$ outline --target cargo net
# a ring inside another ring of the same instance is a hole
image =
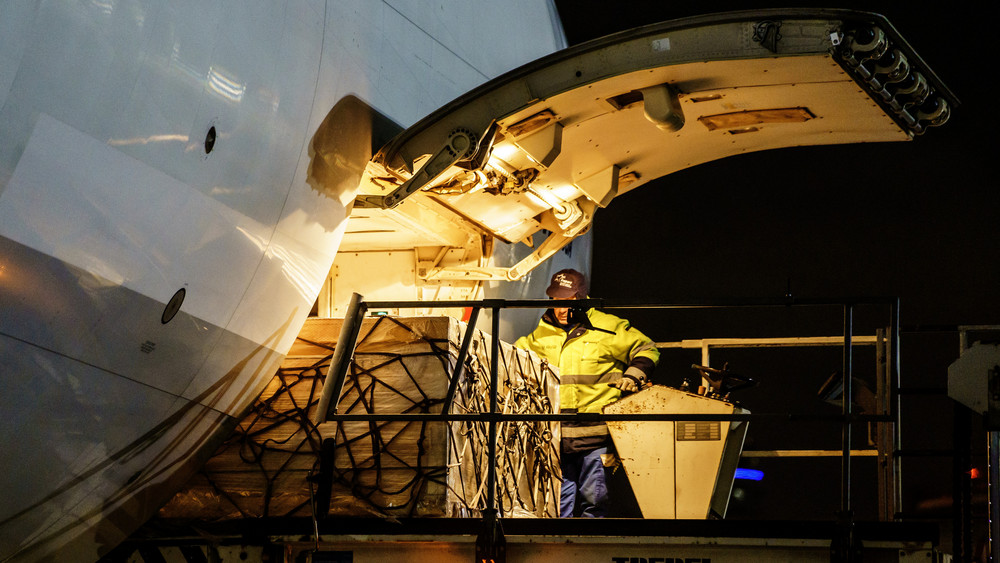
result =
[[[310,319],[282,367],[235,431],[192,482],[159,512],[161,518],[197,518],[208,520],[311,515],[316,487],[308,480],[318,473],[318,455],[323,438],[335,438],[331,516],[477,516],[487,505],[488,423],[475,421],[352,421],[315,426],[312,422],[340,327],[339,319]],[[378,318],[365,319],[337,411],[343,414],[441,414],[465,326],[450,318]],[[498,423],[496,505],[502,516],[554,517],[558,515],[559,480],[558,461],[558,423],[546,421]],[[525,351],[500,343],[498,411],[507,414],[550,414],[557,403],[558,379],[547,365]],[[489,413],[491,336],[476,331],[450,413]]]

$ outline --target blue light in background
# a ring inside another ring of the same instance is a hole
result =
[[[735,474],[735,479],[741,479],[757,481],[761,481],[764,475],[763,471],[755,470],[751,469],[737,468]]]

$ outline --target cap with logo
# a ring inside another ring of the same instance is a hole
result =
[[[545,292],[549,297],[566,299],[571,298],[586,298],[588,291],[585,275],[573,269],[564,269],[553,275],[550,285]]]

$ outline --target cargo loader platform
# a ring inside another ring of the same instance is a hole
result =
[[[690,390],[653,385],[616,403],[622,411],[590,414],[629,434],[645,434],[625,426],[637,421],[654,434],[630,447],[620,443],[623,466],[637,493],[674,508],[639,506],[645,518],[555,519],[559,482],[551,445],[558,435],[558,423],[581,415],[552,412],[559,377],[526,353],[475,329],[476,309],[468,326],[446,318],[365,317],[362,312],[352,315],[354,337],[344,337],[348,321],[313,319],[272,383],[231,440],[213,457],[195,480],[160,511],[160,515],[108,557],[105,561],[256,561],[361,563],[390,561],[499,563],[556,561],[630,563],[781,561],[951,561],[951,557],[938,551],[940,528],[934,522],[859,520],[851,505],[850,481],[845,478],[841,511],[809,506],[798,520],[757,520],[745,515],[723,521],[749,419],[826,420],[845,425],[892,419],[890,414],[854,415],[846,403],[843,415],[751,413],[728,399],[727,388]],[[880,331],[873,338],[878,378],[886,379],[898,361],[880,361],[893,338]],[[845,373],[851,373],[852,315],[845,314],[845,336],[837,341],[845,350]],[[781,496],[794,497],[830,482],[786,483]],[[661,472],[648,471],[639,463],[643,457],[657,458]],[[843,460],[855,454],[845,433]],[[351,342],[350,351],[337,360],[341,342]],[[691,473],[702,475],[703,486],[692,488]],[[333,389],[328,407],[318,394]],[[324,460],[325,447],[335,443],[333,454]],[[698,462],[689,468],[678,457]],[[523,305],[545,306],[544,300]]]
[[[827,521],[770,521],[618,519],[541,519],[513,518],[501,520],[504,560],[508,563],[662,563],[829,562],[845,531],[843,525]],[[420,563],[467,563],[478,560],[475,547],[483,529],[482,520],[469,518],[411,518],[403,519],[339,518],[318,522],[319,542],[315,539],[313,523],[306,519],[275,519],[247,520],[183,531],[177,528],[177,539],[167,542],[161,535],[144,548],[142,538],[133,537],[124,548],[133,555],[128,561],[257,561],[361,563],[405,562]],[[867,562],[912,562],[943,563],[952,559],[934,549],[938,539],[937,526],[922,523],[856,522],[852,533]],[[185,552],[188,559],[170,558]],[[154,550],[164,559],[155,559]],[[193,552],[203,553],[203,560]]]

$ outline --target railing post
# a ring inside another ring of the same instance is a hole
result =
[[[853,398],[852,363],[853,305],[847,304],[844,307],[843,383],[842,406],[842,413],[844,417],[842,432],[842,455],[841,510],[844,514],[849,514],[852,509],[851,500],[851,459],[852,423],[851,419]]]
[[[850,563],[861,561],[861,546],[856,536],[851,501],[851,465],[852,411],[853,392],[852,369],[853,304],[847,302],[844,306],[843,382],[842,403],[843,426],[842,431],[842,453],[841,508],[838,514],[838,535],[833,540],[831,546],[831,561]]]
[[[506,561],[505,552],[506,545],[500,521],[496,495],[497,481],[497,420],[499,385],[500,339],[500,314],[502,303],[494,303],[492,307],[492,322],[490,376],[490,416],[488,424],[488,435],[487,456],[489,464],[487,474],[487,505],[483,512],[483,530],[476,542],[476,560],[481,561],[491,561],[495,563],[502,563]]]
[[[901,404],[899,391],[901,384],[900,301],[897,297],[890,305],[890,335],[889,376],[890,380],[889,391],[889,403],[890,413],[893,417],[892,428],[892,453],[893,505],[894,515],[902,513],[902,493],[901,458],[898,454],[902,444],[901,431]]]
[[[350,362],[353,355],[361,325],[366,309],[361,295],[354,293],[347,311],[323,385],[322,392],[313,421],[317,426],[327,421],[330,414],[336,412]],[[316,497],[314,501],[314,517],[324,518],[328,515],[331,501],[336,441],[335,437],[326,437],[321,442],[319,458],[320,459],[319,474],[309,479],[318,485]]]
[[[354,292],[344,320],[324,383],[321,397],[314,418],[314,423],[318,425],[324,423],[330,414],[335,413],[344,384],[350,361],[353,355],[361,325],[366,309],[361,295]]]
[[[496,511],[497,453],[497,421],[493,415],[497,415],[499,387],[499,367],[500,345],[499,335],[500,321],[500,306],[493,306],[491,349],[490,382],[490,410],[488,456],[490,463],[487,477],[488,481],[487,509]]]
[[[893,435],[895,426],[892,422],[882,421],[874,423],[877,455],[878,520],[884,522],[892,522],[895,517],[894,449]],[[876,410],[874,414],[888,416],[891,412],[891,351],[890,345],[891,334],[888,328],[876,329]]]
[[[447,415],[453,402],[457,387],[464,372],[464,366],[475,330],[481,308],[473,306],[457,359],[456,363],[444,402],[442,415]]]

